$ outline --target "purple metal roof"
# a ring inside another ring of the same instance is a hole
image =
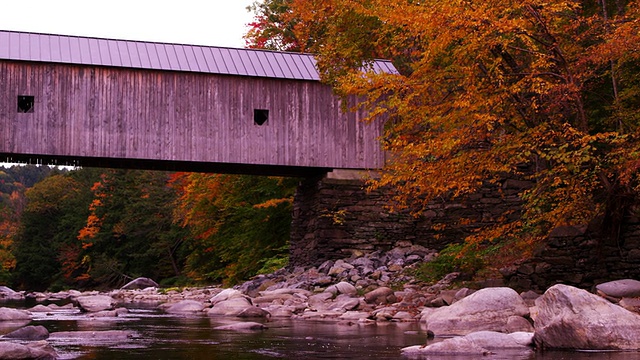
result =
[[[303,80],[319,80],[319,75],[313,55],[307,54],[270,51],[262,50],[159,43],[138,41],[104,39],[74,36],[5,31],[0,30],[0,59],[120,67],[195,72]],[[398,73],[390,61],[378,60],[373,63],[372,70],[377,73]]]

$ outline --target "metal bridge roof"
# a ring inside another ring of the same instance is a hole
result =
[[[319,75],[313,55],[308,54],[246,49],[121,40],[9,31],[0,31],[0,59],[71,64],[179,71],[303,80],[319,80]],[[390,61],[378,60],[373,63],[373,71],[377,73],[398,73]]]

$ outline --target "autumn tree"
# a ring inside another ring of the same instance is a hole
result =
[[[287,264],[292,201],[297,182],[295,178],[278,178],[262,176],[182,173],[176,175],[173,181],[180,193],[175,212],[176,219],[190,231],[186,269],[190,277],[203,281],[223,282],[232,284],[261,272],[275,270]]]
[[[168,184],[170,174],[166,172],[106,169],[102,171],[91,187],[93,198],[87,206],[89,213],[85,221],[84,227],[77,232],[77,242],[83,249],[81,253],[84,260],[84,277],[101,286],[120,286],[132,278],[144,276],[163,281],[182,276],[183,257],[181,251],[185,231],[173,223],[172,207],[177,194]]]
[[[296,20],[294,32],[303,49],[317,54],[318,65],[324,79],[341,95],[354,94],[366,98],[372,121],[387,120],[382,145],[392,156],[374,187],[391,186],[397,188],[396,207],[410,207],[417,215],[436,197],[461,198],[471,194],[487,183],[498,183],[506,177],[523,177],[532,180],[534,186],[521,194],[524,202],[523,215],[515,220],[502,219],[497,225],[468,237],[466,249],[478,250],[498,244],[511,244],[513,256],[527,256],[531,244],[541,241],[556,226],[599,222],[604,234],[614,239],[619,235],[622,220],[637,199],[639,189],[638,76],[639,17],[640,1],[503,1],[321,0],[317,1],[291,0],[287,16]],[[366,70],[372,59],[382,56],[394,60],[400,70],[399,74],[374,74]]]
[[[74,257],[70,258],[68,252],[72,249],[78,249],[76,237],[77,231],[81,228],[86,217],[86,202],[89,198],[89,193],[76,178],[62,174],[56,174],[46,178],[26,191],[27,204],[20,219],[19,229],[15,237],[13,251],[16,261],[15,275],[18,286],[31,290],[44,290],[60,280],[64,261],[75,261]]]
[[[290,6],[291,0],[268,0],[264,1],[256,1],[246,9],[254,13],[254,20],[248,24],[249,29],[244,37],[246,42],[247,47],[272,50],[285,51],[300,51],[301,47],[293,31],[297,21],[290,16]]]

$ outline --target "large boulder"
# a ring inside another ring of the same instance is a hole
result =
[[[76,298],[79,307],[82,311],[89,312],[97,312],[105,310],[112,310],[116,304],[116,300],[110,296],[104,295],[87,295],[85,296],[80,296]]]
[[[28,311],[11,308],[2,307],[0,310],[0,321],[12,321],[31,320],[31,315]]]
[[[342,294],[345,294],[351,296],[356,296],[357,294],[357,289],[352,284],[343,281],[336,284],[328,287],[325,291],[331,293],[335,296]]]
[[[479,331],[495,331],[499,332],[528,331],[529,327],[519,329],[512,326],[514,322],[513,316],[524,317],[529,315],[529,309],[522,298],[512,288],[501,287],[499,288],[485,288],[474,293],[449,306],[438,308],[425,313],[420,321],[427,323],[427,328],[437,335],[464,335]]]
[[[183,300],[179,302],[172,305],[165,309],[165,312],[172,314],[199,313],[203,311],[205,307],[203,303],[193,300]]]
[[[535,300],[538,311],[535,323],[535,340],[538,345],[545,348],[600,350],[640,350],[640,316],[584,290],[562,284],[558,284],[548,289],[543,296]]]
[[[243,293],[237,290],[233,289],[224,289],[224,290],[214,296],[209,300],[212,305],[216,305],[217,303],[225,301],[233,298],[244,297]]]
[[[121,289],[130,290],[139,289],[143,289],[151,287],[155,287],[156,288],[160,286],[157,283],[151,279],[144,277],[140,277],[135,279],[121,287]]]
[[[39,359],[43,360],[56,359],[58,358],[56,351],[52,346],[45,341],[38,341],[36,342],[32,342],[25,345],[11,342],[0,342],[0,359]]]
[[[621,279],[623,280],[618,280],[602,283],[596,286],[596,290],[600,293],[606,296],[616,298],[629,298],[640,297],[640,281],[631,279]]]
[[[471,333],[463,337],[457,337],[451,338],[425,346],[420,345],[403,348],[402,353],[407,356],[424,355],[451,355],[462,356],[485,355],[495,352],[503,355],[506,352],[514,357],[520,357],[524,354],[528,354],[532,353],[533,337],[533,333],[523,333],[523,332],[507,334],[489,331],[482,331]]]
[[[223,301],[216,302],[214,306],[207,311],[208,315],[217,316],[238,316],[247,310],[248,308],[253,307],[249,299],[248,299],[243,296],[239,296],[233,297]]]
[[[0,286],[0,299],[15,300],[20,300],[24,299],[24,295],[21,293],[17,292],[10,288],[5,286]]]
[[[34,340],[45,340],[49,337],[49,333],[47,329],[41,325],[36,326],[26,326],[16,330],[4,335],[4,338],[33,341]]]
[[[364,295],[364,299],[367,303],[374,304],[386,304],[393,303],[397,301],[393,290],[387,287],[380,287],[369,292]]]

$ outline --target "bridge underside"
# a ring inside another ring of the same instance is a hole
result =
[[[325,174],[333,170],[330,168],[270,165],[246,164],[182,161],[138,159],[88,157],[21,154],[0,153],[0,162],[31,164],[60,166],[114,168],[171,171],[208,173],[241,174],[271,176],[300,177],[313,177]]]

